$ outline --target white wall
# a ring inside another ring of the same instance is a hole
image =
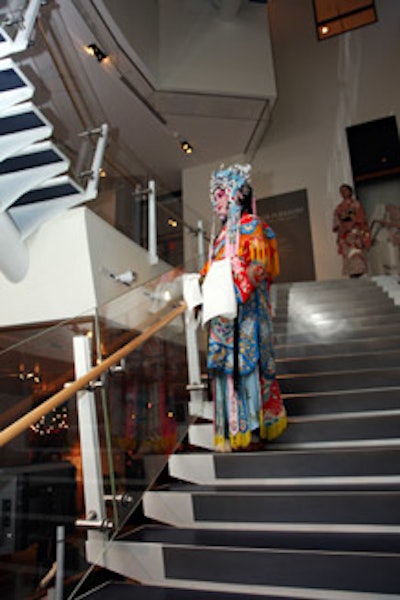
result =
[[[147,250],[141,247],[91,211],[86,208],[85,215],[88,245],[87,250],[90,255],[96,306],[100,306],[128,291],[127,287],[117,283],[110,277],[108,273],[119,274],[132,269],[137,275],[137,284],[143,284],[170,269],[167,265],[160,260],[156,265],[150,265]]]
[[[45,223],[28,241],[30,263],[27,275],[20,283],[12,284],[0,273],[0,295],[2,299],[2,309],[0,319],[1,326],[57,320],[78,315],[95,306],[95,297],[92,279],[90,257],[87,251],[87,235],[85,221],[83,217],[83,209],[75,209]]]
[[[0,327],[71,318],[85,314],[93,314],[94,309],[126,293],[130,289],[112,280],[109,273],[119,274],[131,269],[138,274],[137,284],[142,284],[167,270],[168,266],[160,261],[157,265],[150,266],[146,251],[114,228],[86,207],[78,207],[46,223],[28,240],[30,259],[28,274],[19,284],[10,283],[0,272],[0,296],[2,300],[2,308],[0,318]]]
[[[260,198],[305,188],[308,193],[314,254],[317,280],[340,277],[341,266],[332,232],[332,211],[338,200],[338,187],[343,182],[351,182],[351,171],[344,127],[394,114],[400,119],[400,80],[398,74],[398,59],[400,55],[400,2],[396,0],[376,0],[379,22],[338,37],[318,42],[314,29],[311,0],[271,0],[268,5],[278,96],[270,126],[260,147],[253,159],[253,182],[256,196]],[[208,185],[199,175],[197,168],[184,173],[184,200],[188,207],[185,211],[185,218],[198,208],[199,189],[194,193],[195,185],[203,185],[203,197],[208,197]]]

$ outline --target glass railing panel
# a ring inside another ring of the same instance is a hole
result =
[[[127,356],[106,378],[102,413],[106,420],[100,425],[101,445],[110,443],[115,481],[109,471],[105,476],[108,493],[127,494],[131,500],[129,506],[124,508],[119,519],[119,525],[134,512],[144,490],[148,488],[165,468],[169,455],[177,449],[186,436],[189,420],[188,409],[186,349],[184,318],[183,313]],[[182,269],[175,269],[138,287],[98,310],[98,320],[103,358],[154,325],[180,301],[182,296]]]
[[[148,215],[149,207],[149,178],[145,177],[134,179],[123,171],[120,166],[112,161],[107,154],[104,163],[104,167],[100,174],[98,196],[91,204],[91,210],[143,248],[148,249],[149,245]],[[183,209],[182,196],[180,192],[168,192],[157,185],[155,189],[156,198],[157,248],[157,255],[168,264],[174,266],[183,264],[183,231],[189,227],[183,222]],[[84,154],[84,149],[79,152],[79,160],[75,157],[71,158],[77,174],[84,171],[81,158]],[[114,207],[111,211],[110,204]]]
[[[95,387],[94,395],[97,413],[101,462],[108,519],[114,524],[108,535],[110,545],[119,534],[144,522],[140,501],[144,491],[158,481],[168,481],[167,464],[169,454],[187,448],[187,430],[193,419],[188,410],[186,347],[184,312],[162,329],[153,334],[101,377],[102,387]],[[73,598],[98,584],[98,570],[86,563],[84,545],[87,531],[73,526],[76,519],[86,519],[76,400],[75,394],[56,410],[42,417],[27,430],[0,449],[0,505],[8,514],[13,531],[11,537],[4,526],[0,543],[0,563],[5,563],[11,599],[24,597],[20,589],[22,580],[26,598],[35,591],[39,581],[51,567],[55,549],[55,525],[62,522],[67,528],[65,597]],[[2,429],[74,379],[73,337],[86,334],[92,341],[92,365],[97,367],[123,346],[149,330],[181,303],[183,270],[177,268],[128,291],[91,314],[46,328],[39,327],[7,329],[0,332],[0,371],[3,381],[11,380],[0,391],[2,410]],[[63,488],[68,492],[60,497],[59,492]]]
[[[147,522],[141,504],[142,494],[156,483],[168,482],[167,460],[171,454],[186,448],[188,428],[193,418],[189,415],[188,404],[185,324],[183,313],[132,351],[103,377],[103,387],[95,391],[97,409],[102,471],[105,491],[107,518],[115,524],[107,537],[109,546],[122,534]],[[97,347],[100,352],[96,362],[106,361],[111,354],[153,327],[181,302],[183,269],[174,269],[133,289],[98,309],[97,316]],[[70,600],[99,585],[102,575],[92,564],[74,586],[69,586],[65,596]],[[107,573],[108,579],[114,575]]]
[[[1,407],[0,426],[2,430],[60,390],[64,384],[74,378],[72,339],[78,332],[93,336],[94,328],[94,315],[86,315],[73,320],[54,324],[32,325],[4,328],[0,332],[0,376],[2,383],[0,390],[0,399]],[[47,441],[53,439],[52,434],[65,429],[67,433],[67,423],[61,415],[63,408],[35,424],[26,432],[0,449],[0,465],[8,464],[13,453],[12,465],[24,464],[38,454],[37,460],[41,460],[41,452],[34,452],[36,441],[41,440],[39,446],[46,447]],[[7,462],[2,458],[5,452],[7,456]]]
[[[67,534],[69,559],[68,576],[76,575],[77,571],[70,559],[71,555],[83,557],[83,535],[75,531],[74,522],[84,513],[79,440],[75,397],[46,414],[42,414],[24,431],[0,448],[0,562],[2,598],[9,599],[32,598],[42,579],[52,567],[55,555],[55,533],[57,525],[63,525]],[[0,404],[1,408],[0,427],[2,431],[64,387],[65,383],[74,379],[72,340],[77,333],[94,336],[94,315],[84,315],[76,319],[60,323],[3,328],[0,332]]]

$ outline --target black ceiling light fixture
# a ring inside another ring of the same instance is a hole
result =
[[[97,44],[93,43],[86,46],[86,50],[88,53],[96,58],[98,62],[102,62],[103,60],[107,58],[107,54],[98,47]]]
[[[374,1],[368,0],[335,0],[335,2],[328,2],[325,0],[313,0],[315,22],[318,40],[321,40],[344,33],[351,30],[373,23],[377,21],[377,15]]]
[[[193,148],[189,142],[185,140],[181,142],[181,147],[183,151],[187,154],[192,154],[193,150]]]

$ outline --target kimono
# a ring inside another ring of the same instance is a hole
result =
[[[367,260],[367,252],[371,245],[371,237],[364,210],[360,202],[354,198],[349,199],[345,199],[335,208],[334,215],[333,231],[337,233],[337,246],[338,252],[342,257],[342,275],[353,277],[363,275],[368,271]]]
[[[227,445],[234,450],[248,447],[252,441],[252,432],[256,432],[261,439],[272,440],[285,430],[287,423],[286,413],[276,378],[276,373],[272,325],[269,301],[269,287],[272,280],[279,272],[279,261],[275,236],[271,228],[255,215],[243,214],[239,223],[238,250],[231,260],[235,292],[238,305],[238,315],[234,320],[216,316],[211,320],[209,328],[207,367],[211,377],[215,411],[215,431],[214,444],[216,449],[225,450]],[[212,260],[224,259],[227,233],[225,225],[214,243]],[[201,271],[206,274],[210,264],[210,260]]]

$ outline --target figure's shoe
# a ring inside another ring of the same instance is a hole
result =
[[[225,441],[220,442],[215,445],[215,452],[222,453],[228,453],[232,451],[232,449],[229,441],[227,440],[223,440]]]
[[[264,450],[265,448],[265,446],[263,442],[259,441],[260,442],[252,442],[246,447],[242,449],[242,451],[247,452],[259,452]]]
[[[264,442],[256,432],[252,432],[250,444],[242,450],[249,452],[252,452],[264,450],[265,444]]]

